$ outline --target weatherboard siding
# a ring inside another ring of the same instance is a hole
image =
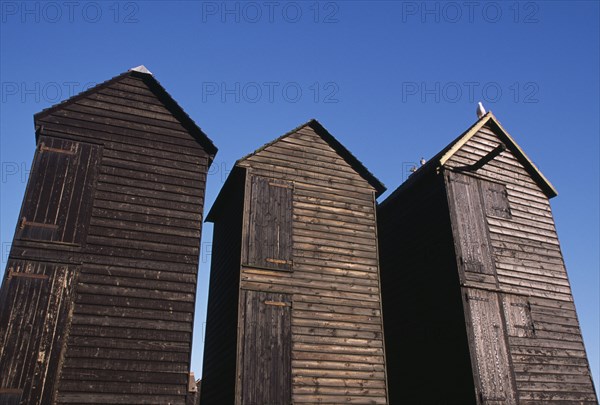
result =
[[[518,310],[517,319],[533,326],[521,325],[517,332],[508,332],[508,344],[520,403],[559,402],[597,403],[570,287],[556,231],[548,198],[519,161],[510,151],[505,151],[476,172],[474,176],[487,182],[493,182],[505,186],[510,212],[510,218],[487,213],[485,217],[491,245],[497,283],[509,329],[516,320],[509,318]],[[493,150],[499,143],[499,138],[489,129],[483,126],[447,163],[447,167],[456,168],[472,164]],[[478,287],[490,286],[472,278],[465,283]],[[526,327],[531,327],[531,332],[523,332]]]
[[[202,402],[208,404],[220,399],[222,403],[246,405],[253,403],[340,403],[385,404],[387,400],[378,264],[375,207],[375,194],[384,187],[375,179],[340,145],[314,120],[239,161],[223,188],[208,218],[215,223],[215,240],[211,275],[203,383]],[[228,224],[238,211],[235,200],[244,204],[239,229]],[[232,329],[237,332],[234,344],[224,337]],[[236,381],[231,381],[230,373],[233,369]],[[238,318],[231,323],[231,312]],[[233,389],[235,400],[230,400]],[[237,269],[232,269],[237,259]]]
[[[90,208],[85,242],[81,247],[57,246],[49,243],[32,245],[26,241],[15,241],[11,255],[31,259],[78,263],[80,267],[76,280],[68,337],[55,399],[59,403],[162,403],[185,404],[191,351],[199,251],[206,176],[210,159],[209,154],[165,105],[162,98],[140,75],[130,74],[37,118],[38,136],[93,144],[102,151],[89,200]]]
[[[443,402],[488,404],[507,403],[531,404],[548,403],[596,404],[597,400],[549,202],[556,191],[532,165],[489,113],[420,169],[378,207],[384,314],[391,402],[439,403],[436,393],[448,394]],[[422,395],[425,376],[437,381],[449,380],[430,376],[440,370],[439,363],[457,365],[451,373],[456,382],[432,394]],[[453,345],[453,350],[443,350],[444,345]],[[431,324],[443,327],[439,333]],[[501,142],[507,149],[501,152]]]
[[[249,175],[293,182],[293,217],[292,234],[293,244],[293,271],[274,270],[244,266],[241,273],[241,289],[281,293],[292,296],[291,310],[292,362],[292,390],[294,403],[387,403],[384,364],[384,354],[378,268],[374,189],[361,177],[322,139],[310,128],[305,127],[243,161],[240,165],[248,168]]]

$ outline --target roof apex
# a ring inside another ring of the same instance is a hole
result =
[[[171,113],[202,146],[208,154],[214,157],[218,150],[210,139],[194,121],[172,97],[148,69],[144,66],[140,65],[116,76],[104,82],[98,84],[86,90],[60,102],[40,111],[34,115],[34,120],[37,135],[37,121],[71,104],[119,81],[127,77],[135,77],[143,80],[144,82],[156,96],[167,108]]]
[[[134,71],[146,74],[153,75],[144,65],[139,65],[139,66],[129,69],[129,71]]]
[[[270,146],[306,127],[310,127],[324,140],[362,177],[376,190],[376,198],[386,191],[385,185],[380,181],[344,146],[328,131],[324,127],[316,118],[311,119],[295,128],[278,137],[272,141],[265,144],[249,154],[236,161],[236,165],[259,153]]]
[[[546,177],[541,172],[533,162],[504,128],[495,116],[491,110],[484,115],[452,144],[439,159],[439,166],[444,166],[449,159],[473,137],[483,126],[487,125],[501,138],[508,144],[508,148],[523,165],[544,192],[550,198],[554,197],[559,194],[554,187]]]
[[[548,198],[552,198],[558,195],[557,191],[509,134],[490,110],[481,117],[465,131],[439,152],[405,181],[384,200],[379,204],[382,208],[397,195],[413,185],[423,177],[429,173],[435,173],[448,162],[449,159],[461,148],[483,127],[487,125],[506,143],[508,148],[522,164]]]

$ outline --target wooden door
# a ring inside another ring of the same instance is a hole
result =
[[[466,323],[478,404],[516,404],[517,395],[509,351],[507,333],[499,295],[497,291],[498,283],[486,217],[487,212],[504,215],[510,214],[502,199],[503,191],[500,187],[464,174],[449,172],[446,177],[448,192],[448,198],[458,270],[462,285]]]
[[[507,342],[506,331],[502,316],[498,293],[474,288],[463,288],[466,309],[468,314],[467,321],[473,367],[476,378],[476,391],[479,404],[493,405],[508,405],[517,403],[515,384],[513,377]]]
[[[74,270],[73,266],[10,259],[4,284],[0,293],[0,403],[10,403],[15,401],[25,404],[47,404],[51,402],[60,361],[62,346],[65,338],[72,298]]]
[[[248,255],[246,265],[283,270],[292,270],[292,198],[293,184],[289,182],[256,176],[251,176],[251,189],[250,208],[248,228]]]
[[[100,158],[100,146],[56,138],[42,136],[39,140],[24,200],[16,236],[19,239],[80,245],[84,242],[88,219],[91,206],[92,195]]]
[[[244,300],[244,329],[242,347],[242,374],[241,379],[242,405],[287,405],[291,403],[291,295],[253,291],[244,291],[242,295]]]
[[[461,269],[467,272],[495,275],[495,273],[485,217],[485,212],[477,179],[466,175],[450,172],[447,178],[449,204],[451,212],[451,216],[457,256]]]

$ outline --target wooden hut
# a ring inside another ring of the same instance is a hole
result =
[[[115,77],[34,116],[37,147],[0,294],[0,403],[42,404],[57,403],[128,403],[185,404],[188,388],[196,285],[206,174],[217,150],[209,139],[143,66]]]
[[[237,161],[207,218],[214,223],[214,232],[203,371],[201,400],[202,404],[277,405],[296,403],[324,403],[387,404],[375,210],[376,198],[386,189],[356,158],[316,121],[312,120]]]
[[[550,206],[549,199],[557,195],[556,191],[491,113],[487,113],[465,132],[418,170],[378,207],[378,221],[387,364],[391,403],[448,404],[514,404],[543,403],[596,404],[597,400]]]

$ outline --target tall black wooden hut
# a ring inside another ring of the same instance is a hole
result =
[[[386,352],[391,403],[463,404],[597,403],[588,363],[550,206],[549,199],[557,195],[556,191],[491,113],[487,113],[465,132],[418,170],[378,207],[378,217],[383,306],[385,315]]]
[[[316,121],[312,120],[264,146],[236,163],[207,218],[214,223],[214,232],[203,371],[201,400],[203,404],[257,404],[326,403],[387,404],[375,210],[376,198],[386,189],[356,158]]]
[[[185,404],[188,388],[196,285],[206,174],[217,150],[207,137],[145,68],[138,67],[35,115],[37,147],[0,294],[0,403],[16,404],[83,403],[128,403]]]

